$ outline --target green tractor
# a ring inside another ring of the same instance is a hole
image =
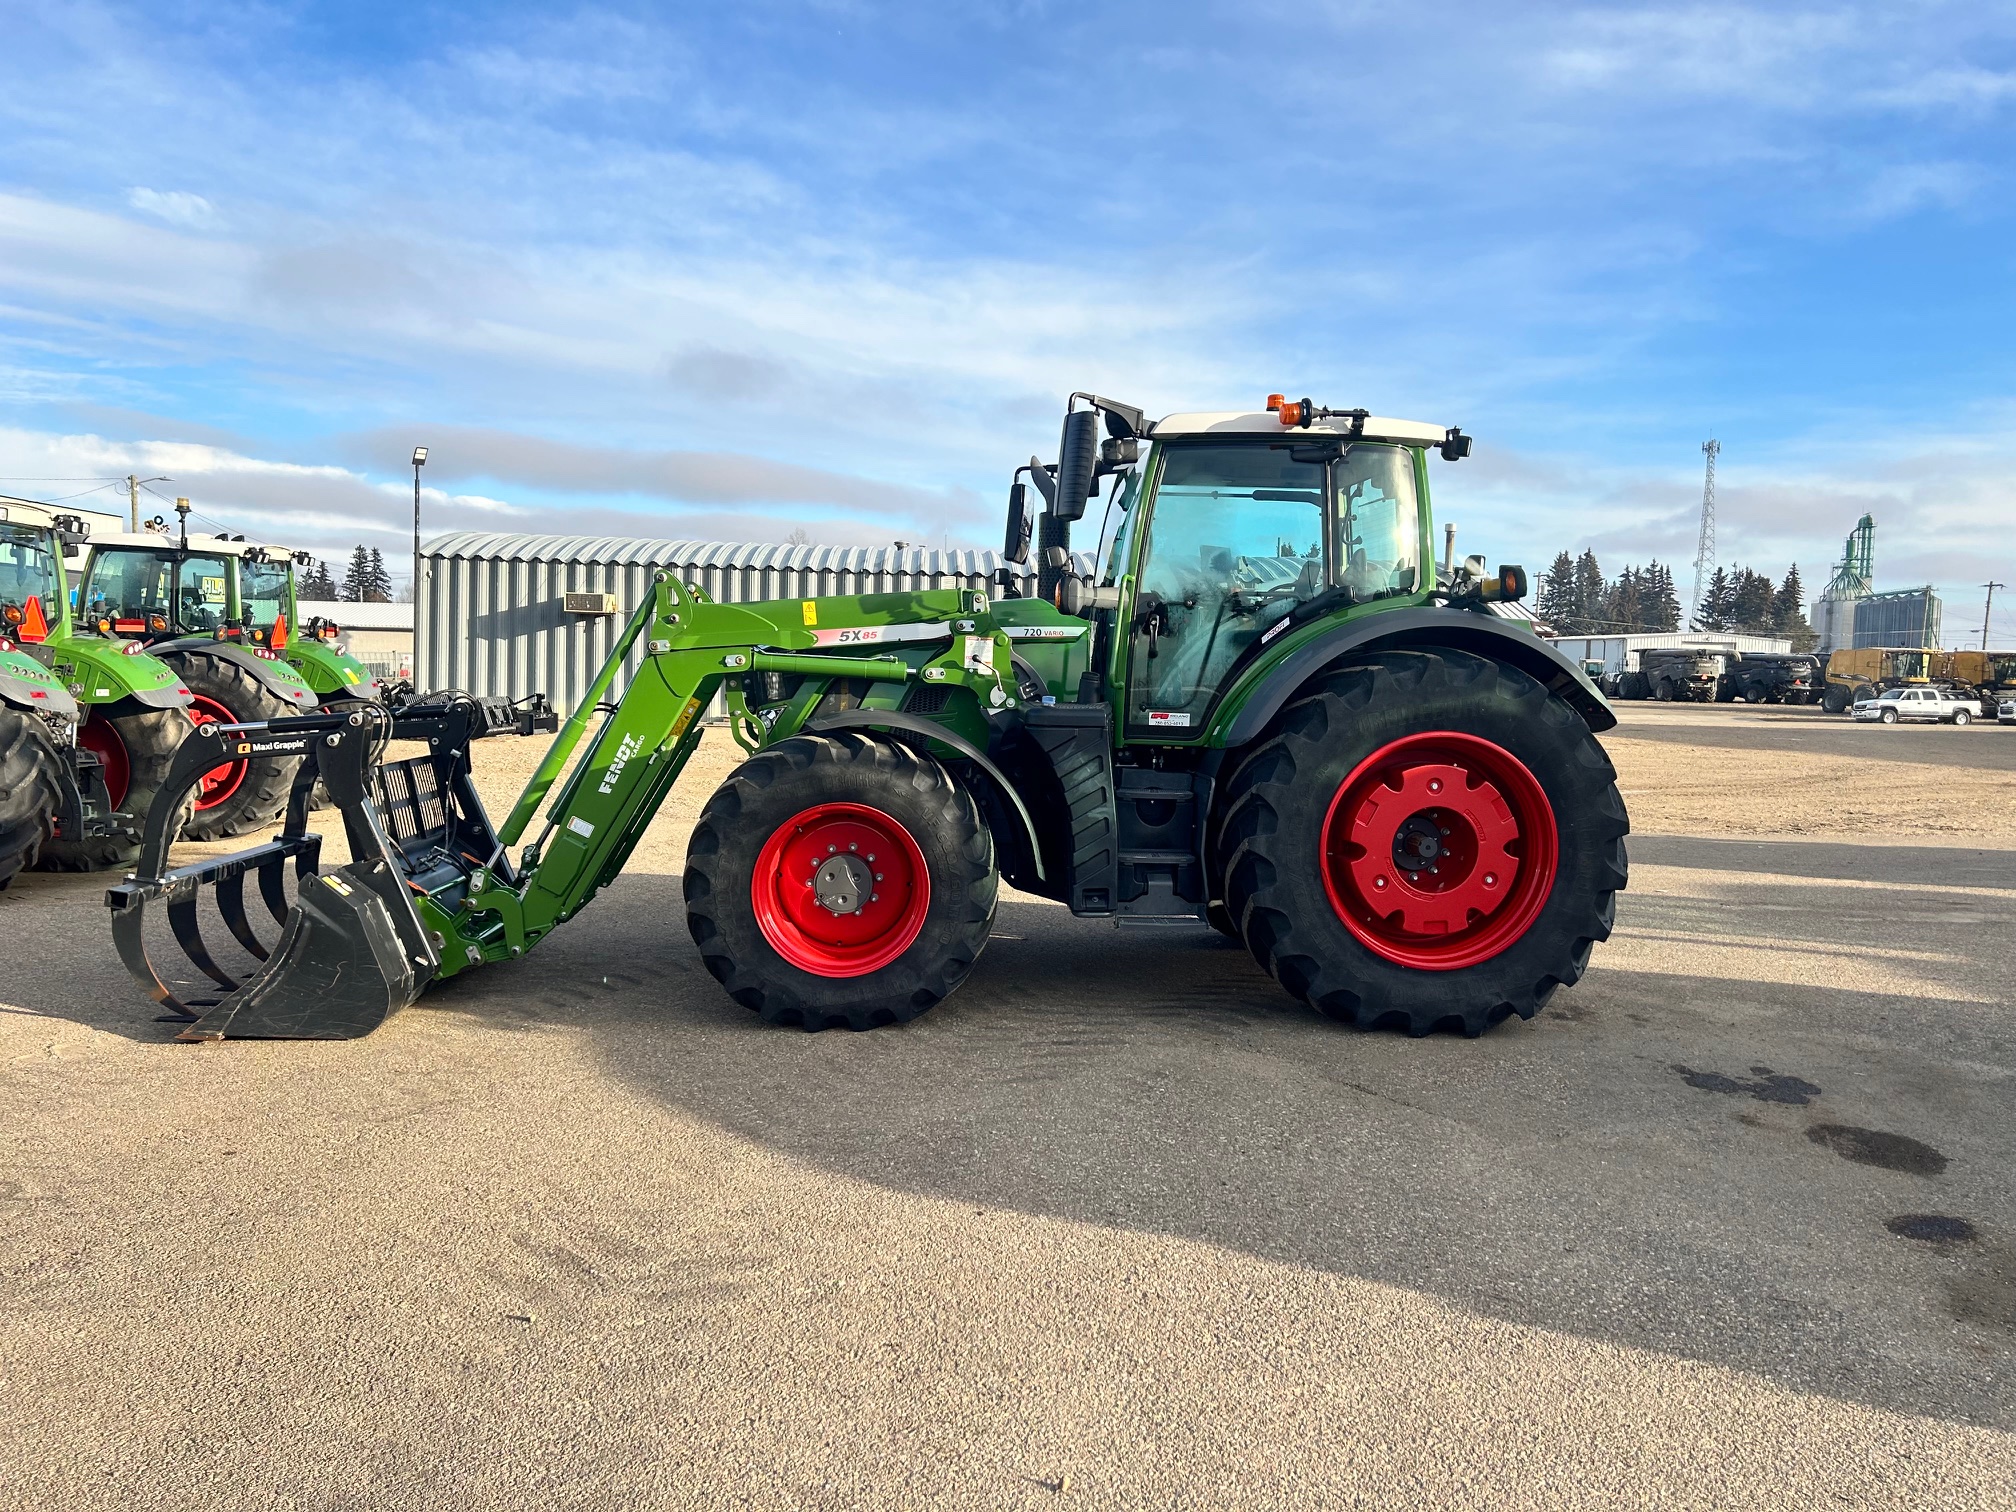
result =
[[[280,835],[250,852],[170,868],[171,821],[152,825],[140,870],[107,895],[120,954],[153,997],[188,1020],[184,1038],[365,1034],[437,980],[522,956],[614,879],[701,738],[700,713],[719,692],[747,757],[707,802],[691,835],[685,879],[687,922],[703,962],[734,999],[775,1024],[863,1029],[915,1019],[960,985],[987,944],[1002,881],[1097,918],[1206,924],[1239,941],[1290,993],[1341,1021],[1471,1033],[1535,1011],[1583,972],[1626,883],[1626,812],[1597,734],[1615,720],[1583,669],[1490,607],[1524,593],[1523,571],[1433,563],[1427,459],[1469,454],[1460,431],[1274,399],[1266,412],[1173,415],[1151,425],[1139,409],[1080,393],[1067,406],[1058,462],[1019,469],[1009,499],[1008,560],[1028,561],[1031,491],[1041,495],[1037,597],[964,589],[723,605],[661,572],[504,823],[487,817],[469,776],[472,739],[552,725],[536,711],[447,693],[390,710],[364,705],[245,729],[205,725],[177,765],[186,784],[222,751],[307,755]],[[153,915],[165,902],[174,934],[206,980],[200,996],[161,977],[149,955]],[[1107,481],[1113,540],[1099,575],[1078,572],[1070,532]],[[324,870],[305,797],[317,773],[342,814],[351,860]],[[220,962],[189,900],[208,885],[246,964]],[[242,888],[252,875],[281,932],[270,945],[250,926]],[[392,739],[422,742],[424,755],[383,761]],[[634,650],[640,653],[620,699],[610,693]],[[550,795],[542,829],[518,849]]]
[[[131,638],[174,667],[193,698],[190,715],[198,724],[255,722],[380,698],[382,690],[375,676],[342,649],[338,627],[319,621],[301,624],[293,568],[307,554],[248,543],[241,537],[189,535],[185,504],[177,536],[155,531],[97,537],[83,572],[79,603],[84,617],[108,635]],[[194,798],[187,834],[195,840],[244,834],[281,814],[298,761],[236,759],[207,772]]]
[[[64,558],[87,538],[82,518],[12,499],[0,509],[0,886],[25,867],[88,871],[129,864],[137,857],[144,823],[189,727],[190,694],[175,671],[140,647],[75,626]]]

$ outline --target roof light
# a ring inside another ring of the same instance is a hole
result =
[[[1293,426],[1302,422],[1304,404],[1293,402],[1284,402],[1276,407],[1280,421],[1283,426]]]
[[[1278,393],[1274,393],[1267,396],[1266,408],[1267,412],[1277,412],[1284,403],[1285,395]]]

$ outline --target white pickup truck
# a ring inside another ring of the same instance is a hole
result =
[[[1852,706],[1854,720],[1890,724],[1908,721],[1943,722],[1966,725],[1979,713],[1979,697],[1934,686],[1888,688],[1876,698],[1859,701]]]

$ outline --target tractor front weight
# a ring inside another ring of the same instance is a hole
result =
[[[441,977],[524,954],[615,879],[700,741],[705,707],[722,693],[735,738],[752,751],[826,724],[885,725],[904,737],[981,763],[988,712],[1013,707],[1017,693],[1007,634],[992,623],[986,594],[957,590],[726,606],[660,572],[576,710],[560,725],[543,705],[438,693],[390,711],[369,703],[251,725],[206,724],[184,747],[152,811],[136,873],[106,894],[121,959],[190,1040],[232,1037],[348,1038],[367,1033]],[[249,851],[172,866],[169,857],[185,795],[221,757],[302,754],[281,833]],[[502,826],[492,827],[471,779],[470,742],[487,735],[556,729],[556,738]],[[149,959],[149,918],[155,910],[208,985],[199,997],[170,985]],[[350,859],[325,867],[320,836],[308,831],[309,797],[318,775],[342,820]],[[203,935],[197,900],[209,890],[227,934],[252,965],[241,972],[220,965]],[[269,947],[252,926],[243,895],[248,875],[281,932]],[[915,686],[937,689],[929,722],[901,708]],[[384,761],[393,741],[425,743],[425,755]],[[514,861],[512,854],[551,795],[542,830]],[[620,700],[608,694],[642,646]],[[751,684],[789,695],[750,700]],[[289,900],[284,883],[290,860],[296,884]]]

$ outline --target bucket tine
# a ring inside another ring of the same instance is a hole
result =
[[[217,888],[217,908],[234,939],[250,954],[262,961],[268,958],[268,951],[253,931],[246,916],[243,889],[243,872],[220,879]],[[269,868],[260,868],[262,879]]]
[[[169,921],[176,938],[191,961],[210,978],[229,990],[235,990],[239,983],[215,963],[202,938],[197,916],[196,889],[191,888],[185,896],[171,899],[168,906]]]
[[[259,887],[267,907],[276,922],[285,926],[289,906],[283,887],[284,855],[258,867]],[[315,867],[314,857],[310,856],[300,862],[297,868],[298,876],[312,873]],[[260,951],[262,959],[266,952]]]

